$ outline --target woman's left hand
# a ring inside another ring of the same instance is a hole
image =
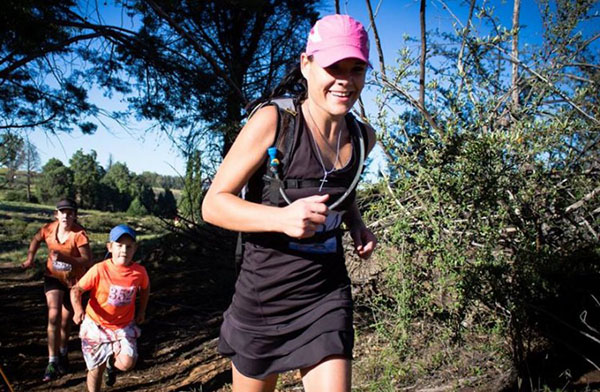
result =
[[[375,248],[377,243],[377,240],[374,234],[364,225],[361,225],[356,228],[350,229],[350,234],[354,242],[355,252],[360,258],[364,259],[368,259],[371,255]]]

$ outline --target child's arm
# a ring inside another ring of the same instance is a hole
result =
[[[70,297],[74,312],[73,321],[78,325],[83,321],[84,317],[84,311],[81,300],[84,290],[77,285],[76,285],[71,288],[70,293]]]
[[[150,285],[148,285],[148,287],[144,289],[140,289],[139,296],[139,306],[137,310],[135,321],[136,321],[136,324],[142,324],[145,320],[145,314],[149,298],[150,289]]]

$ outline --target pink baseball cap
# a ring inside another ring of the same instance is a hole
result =
[[[333,64],[338,61],[349,58],[356,58],[362,60],[370,66],[369,59],[369,44],[368,35],[362,24],[348,15],[335,14],[326,16],[317,21],[312,28],[308,37],[306,49],[306,54],[312,56],[320,66],[324,68]]]

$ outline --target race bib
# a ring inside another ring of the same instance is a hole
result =
[[[111,285],[110,288],[108,300],[108,304],[112,305],[116,307],[125,306],[131,303],[134,297],[135,291],[135,287],[131,286],[132,287],[124,287],[115,285]]]
[[[293,250],[311,253],[323,254],[336,253],[338,247],[337,244],[337,240],[336,236],[333,236],[321,242],[304,243],[291,241],[289,243],[289,248]],[[316,233],[322,233],[336,229],[341,225],[344,212],[331,211],[328,215],[324,224],[321,225],[317,228]]]
[[[70,263],[62,262],[57,260],[53,260],[52,263],[52,267],[54,271],[67,272],[68,272],[72,270],[72,266]]]
[[[307,243],[289,242],[289,248],[293,250],[305,252],[309,253],[326,254],[331,253],[335,253],[337,249],[337,238],[334,236],[322,242],[311,243]]]

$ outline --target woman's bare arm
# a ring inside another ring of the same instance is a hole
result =
[[[325,203],[328,196],[314,196],[296,201],[289,206],[281,208],[254,203],[241,199],[238,195],[245,184],[265,160],[267,150],[274,142],[277,123],[277,109],[271,106],[260,109],[248,122],[241,131],[220,167],[204,199],[202,207],[203,219],[210,223],[230,230],[248,232],[281,232],[293,237],[301,238],[312,236],[317,226],[325,221],[327,210]]]

